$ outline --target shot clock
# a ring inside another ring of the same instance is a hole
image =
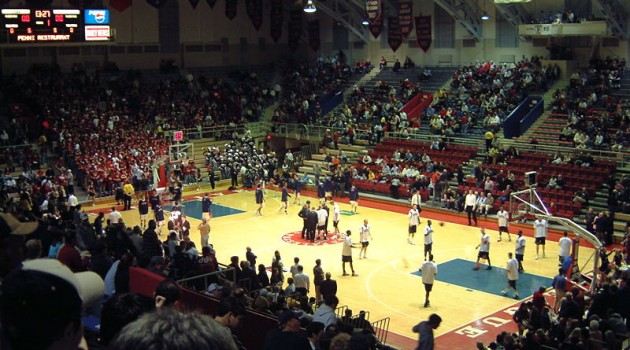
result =
[[[14,9],[6,8],[1,10],[0,26],[6,30],[9,43],[40,43],[63,42],[110,41],[109,10],[103,9],[87,9],[83,10],[75,9]]]

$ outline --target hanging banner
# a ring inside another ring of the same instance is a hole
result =
[[[197,5],[199,4],[200,0],[189,0],[191,5],[193,9],[196,9]]]
[[[314,51],[318,51],[320,47],[320,25],[319,20],[309,21],[308,24],[309,42],[310,46],[313,50]]]
[[[415,18],[416,36],[419,47],[425,52],[427,52],[431,45],[432,41],[432,33],[431,16],[419,16]]]
[[[132,0],[110,0],[109,5],[109,7],[120,12],[124,11],[132,5]]]
[[[374,21],[374,22],[369,24],[368,26],[370,31],[374,37],[374,38],[378,38],[381,33],[383,25],[383,21],[381,16]]]
[[[388,18],[388,42],[391,48],[395,53],[402,43],[402,37],[400,31],[399,21],[398,17],[394,16]]]
[[[252,22],[254,28],[258,31],[262,25],[263,19],[263,4],[262,0],[246,0],[246,9],[248,16]]]
[[[302,34],[302,20],[303,8],[295,8],[290,11],[289,25],[288,28],[288,46],[292,51],[296,51]]]
[[[167,1],[165,0],[146,0],[148,1],[146,2],[157,9],[158,9]]]
[[[237,0],[226,0],[225,9],[225,13],[227,18],[231,20],[235,18],[237,14]]]
[[[276,44],[279,40],[282,34],[283,14],[283,7],[282,0],[271,0],[270,17],[270,35]]]
[[[382,18],[382,9],[381,0],[366,0],[366,9],[367,19],[370,24],[371,24],[378,19]]]
[[[207,2],[211,9],[213,9],[217,1],[218,0],[207,0]]]
[[[399,1],[399,10],[398,14],[400,31],[402,37],[406,39],[410,34],[413,27],[413,20],[412,1]]]

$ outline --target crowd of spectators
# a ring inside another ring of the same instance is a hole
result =
[[[570,8],[563,9],[565,10],[549,11],[541,10],[538,16],[530,19],[530,24],[547,24],[570,23],[580,23],[584,19],[575,14]]]
[[[438,134],[451,135],[455,133],[461,133],[465,134],[475,126],[495,132],[501,128],[505,119],[514,108],[532,91],[545,91],[549,83],[559,78],[559,70],[557,66],[542,66],[540,57],[535,56],[530,59],[524,59],[514,64],[497,64],[491,61],[477,63],[461,67],[454,73],[451,84],[451,91],[441,90],[434,95],[434,102],[425,112],[425,116],[430,124],[432,134]]]
[[[573,146],[579,149],[621,150],[628,145],[630,134],[630,113],[627,108],[629,102],[625,99],[613,96],[613,90],[618,89],[625,70],[626,61],[608,57],[604,59],[595,59],[591,61],[589,67],[582,70],[573,72],[570,79],[570,86],[565,90],[556,90],[553,95],[552,106],[552,112],[558,114],[567,114],[568,120],[560,134],[559,139],[572,142]]]

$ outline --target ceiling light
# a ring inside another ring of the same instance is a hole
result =
[[[317,11],[317,10],[312,0],[308,0],[307,3],[304,8],[304,12],[309,13],[313,13]]]
[[[369,23],[367,19],[364,19],[362,22],[362,24],[366,26],[370,24]]]
[[[490,17],[487,12],[483,11],[485,12],[481,15],[481,19],[485,21],[490,19]]]

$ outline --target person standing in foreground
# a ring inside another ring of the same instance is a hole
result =
[[[514,292],[514,299],[519,299],[519,295],[518,290],[516,286],[516,282],[519,276],[519,269],[518,260],[515,258],[513,258],[513,255],[510,251],[508,254],[508,259],[506,267],[506,272],[508,283],[506,288],[502,292],[503,295],[507,295],[508,290],[513,288]]]
[[[526,243],[522,230],[519,230],[517,234],[517,238],[515,244],[515,256],[517,260],[519,265],[518,271],[523,273],[524,269],[522,263],[524,256],[525,247]]]
[[[428,320],[420,322],[412,328],[412,332],[419,333],[419,338],[418,345],[415,350],[433,350],[435,347],[435,343],[434,339],[433,330],[438,328],[442,320],[440,316],[436,314],[431,314]]]
[[[502,232],[506,233],[509,241],[511,242],[511,238],[508,229],[509,212],[506,211],[502,205],[500,209],[497,213],[497,215],[499,230],[498,228],[499,235],[498,242],[502,242]]]
[[[264,194],[260,184],[258,184],[255,193],[256,204],[258,205],[255,215],[259,215],[262,216],[262,210],[264,203]]]
[[[144,199],[140,199],[138,203],[138,207],[140,218],[140,225],[142,229],[146,228],[147,227],[148,219],[148,213],[149,209],[148,202]]]
[[[565,231],[563,233],[563,237],[558,241],[559,249],[559,263],[561,267],[564,264],[565,260],[571,256],[571,251],[573,243],[572,239],[568,237],[568,233],[569,232]]]
[[[429,296],[433,285],[435,280],[435,276],[438,272],[438,268],[434,261],[433,262],[434,258],[432,254],[429,254],[429,259],[427,260],[421,265],[420,270],[422,273],[422,281],[424,285],[425,289],[425,300],[424,307],[426,308],[430,306]]]
[[[490,236],[486,233],[484,228],[480,228],[481,237],[481,241],[479,245],[474,249],[479,249],[477,260],[475,266],[472,270],[479,270],[480,266],[480,260],[483,259],[487,260],[488,264],[485,270],[491,270],[492,268],[490,259],[489,255],[490,243]]]
[[[552,286],[555,291],[555,298],[552,311],[557,314],[561,303],[561,301],[565,297],[567,281],[565,276],[566,272],[563,268],[559,268],[558,273],[552,280]]]
[[[534,233],[536,248],[536,259],[539,259],[539,248],[542,244],[542,258],[546,258],[545,251],[545,246],[547,234],[547,224],[546,220],[541,218],[537,218],[533,225],[534,229]]]
[[[347,230],[345,235],[342,253],[342,260],[343,276],[349,276],[346,272],[346,262],[349,262],[352,273],[352,276],[359,276],[355,272],[353,267],[352,254],[352,249],[354,246],[350,237],[351,235],[351,231]]]
[[[212,201],[208,193],[205,193],[204,197],[203,197],[201,202],[202,204],[202,218],[205,218],[210,219],[212,215],[211,210]]]
[[[371,240],[372,240],[371,231],[371,227],[368,223],[368,219],[364,219],[364,223],[360,228],[360,241],[361,245],[360,254],[359,258],[361,259],[361,255],[363,255],[363,258],[367,259],[367,258],[366,254],[370,239]]]
[[[415,245],[414,237],[417,230],[417,227],[419,223],[419,212],[417,208],[417,205],[413,205],[408,214],[409,219],[408,238],[407,240],[409,244]]]
[[[207,218],[203,218],[201,223],[198,226],[199,234],[200,232],[201,246],[202,248],[207,246],[209,245],[209,241],[211,229]]]
[[[424,260],[427,260],[427,254],[432,257],[432,236],[433,230],[431,226],[432,222],[431,220],[427,220],[427,227],[425,228],[424,237]]]

